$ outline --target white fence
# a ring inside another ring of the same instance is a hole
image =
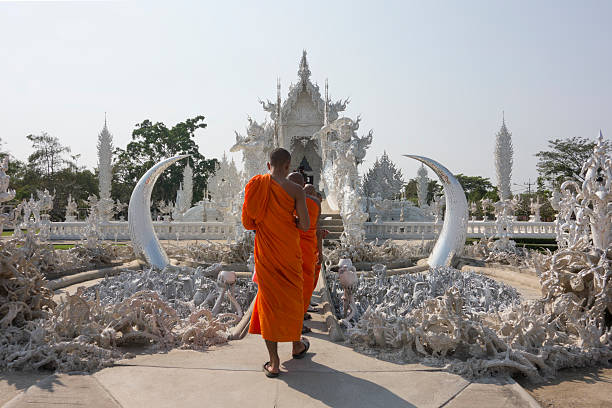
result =
[[[158,239],[171,240],[225,239],[234,237],[236,225],[232,223],[216,222],[171,222],[157,221],[153,223]],[[436,237],[442,227],[442,223],[426,222],[385,222],[379,223],[365,222],[366,237],[370,239],[378,238],[383,239],[431,239]],[[511,227],[510,234],[511,238],[538,238],[542,239],[555,238],[555,222],[523,222],[517,221]],[[50,236],[52,240],[74,240],[81,239],[85,231],[86,222],[51,222],[50,227]],[[111,221],[102,224],[101,228],[104,239],[109,240],[129,240],[128,221]],[[469,221],[467,233],[468,238],[490,237],[496,235],[496,226],[494,221]]]
[[[221,222],[171,222],[157,221],[153,223],[156,234],[159,239],[170,240],[226,239],[235,236],[235,225]],[[86,226],[86,222],[52,222],[50,225],[50,238],[53,240],[60,240],[65,239],[72,240],[81,239],[85,232]],[[111,221],[101,224],[101,232],[105,240],[130,240],[128,222],[124,221]]]
[[[365,225],[366,237],[370,239],[378,238],[383,239],[432,239],[437,236],[442,227],[442,222],[438,223],[430,222],[384,222],[380,223],[366,222]],[[509,234],[511,238],[530,238],[547,239],[556,237],[555,230],[555,223],[551,222],[528,222],[516,221],[510,228]],[[472,238],[493,237],[496,233],[496,225],[494,221],[468,221],[467,237]]]

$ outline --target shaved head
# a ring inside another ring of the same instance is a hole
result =
[[[285,165],[289,165],[291,161],[291,154],[286,150],[282,148],[276,148],[270,153],[269,162],[271,167],[281,167]]]
[[[297,172],[292,172],[286,177],[290,180],[299,185],[303,187],[304,185],[304,179],[301,173]]]
[[[311,196],[316,196],[317,193],[315,189],[314,185],[310,184],[306,184],[304,187],[304,193]]]

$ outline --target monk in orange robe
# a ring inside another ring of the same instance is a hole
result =
[[[317,229],[321,210],[319,201],[315,196],[316,192],[313,186],[309,184],[303,187],[306,195],[306,203],[310,220],[310,228],[306,231],[300,231],[300,244],[302,255],[303,291],[304,313],[305,317],[310,304],[310,300],[315,286],[314,280],[315,268],[318,258],[318,250]],[[288,179],[298,184],[304,185],[303,176],[297,172],[289,174]],[[302,333],[310,332],[310,329],[304,326]]]
[[[316,196],[316,192],[313,185],[307,184],[304,188],[307,206],[311,223],[308,231],[300,231],[300,244],[302,251],[302,261],[304,277],[304,305],[306,314],[309,307],[311,299],[318,277],[316,274],[316,267],[319,262],[319,256],[321,248],[318,235],[319,220],[321,211],[321,206],[320,202]]]
[[[319,277],[322,263],[324,259],[323,254],[323,247],[322,249],[323,240],[326,236],[325,231],[318,226],[316,231],[317,237],[318,249],[317,258],[318,260],[315,266],[314,284],[313,291],[316,287]],[[323,198],[320,192],[315,192],[316,196],[321,204]],[[320,213],[319,218],[320,220]]]
[[[290,152],[278,147],[270,155],[268,164],[269,174],[254,176],[245,187],[245,196],[242,214],[242,222],[245,228],[256,232],[254,254],[258,285],[258,291],[255,301],[249,329],[249,333],[263,335],[269,354],[270,360],[262,366],[267,377],[278,377],[280,370],[280,360],[278,354],[278,342],[293,342],[293,358],[302,358],[310,346],[306,339],[301,339],[301,331],[303,319],[303,284],[300,242],[298,229],[309,230],[310,223],[303,188],[287,179],[291,158]]]

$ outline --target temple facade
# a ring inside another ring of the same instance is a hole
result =
[[[292,162],[291,166],[293,170],[301,170],[318,189],[321,179],[322,162],[321,141],[317,133],[325,126],[339,118],[339,113],[345,110],[349,100],[330,102],[328,94],[328,85],[326,79],[325,86],[325,95],[322,97],[318,84],[311,82],[311,73],[307,59],[307,52],[303,51],[298,71],[298,82],[290,85],[288,94],[286,98],[282,99],[280,80],[277,84],[277,98],[276,102],[260,101],[265,111],[269,113],[271,121],[269,128],[273,135],[273,145],[285,148],[292,153]]]

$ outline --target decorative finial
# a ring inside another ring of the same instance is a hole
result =
[[[311,74],[308,64],[307,59],[307,54],[306,50],[303,50],[303,52],[299,67],[298,74],[302,82],[306,82],[309,78]]]
[[[502,110],[502,121],[504,125],[505,123],[505,112],[506,111]]]
[[[104,125],[106,128],[107,124],[107,114],[106,110],[104,114],[105,118],[105,123]]]
[[[603,134],[601,128],[600,130],[598,140],[598,144],[602,145],[604,140]]]

